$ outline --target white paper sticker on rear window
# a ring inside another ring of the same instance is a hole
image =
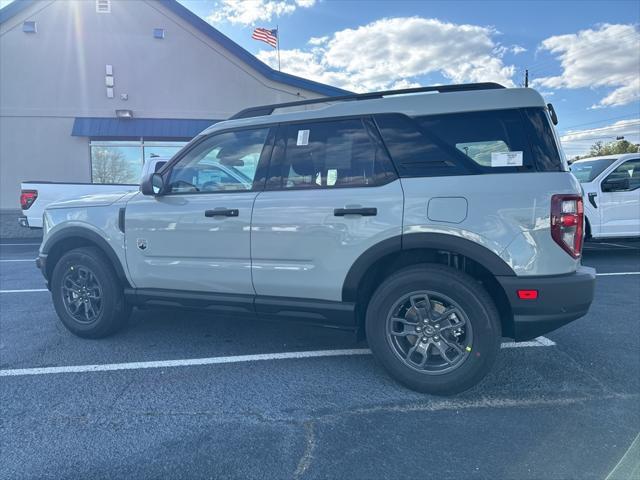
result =
[[[308,145],[309,139],[309,135],[310,131],[308,130],[299,130],[298,132],[296,145],[299,146],[304,146]]]
[[[523,151],[513,151],[511,152],[491,152],[491,167],[506,167],[523,166]]]

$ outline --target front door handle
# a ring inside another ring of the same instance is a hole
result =
[[[358,208],[338,208],[334,209],[334,216],[356,215],[365,216],[377,216],[377,208],[373,207],[360,207]]]
[[[237,209],[215,208],[217,209],[207,210],[205,212],[205,217],[216,217],[220,216],[231,217],[239,217],[239,210]]]

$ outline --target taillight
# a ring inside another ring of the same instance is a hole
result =
[[[22,210],[26,210],[30,208],[37,198],[38,194],[37,190],[22,190],[20,197],[20,202]]]
[[[583,201],[581,195],[572,195],[558,194],[552,196],[551,203],[551,233],[552,237],[556,243],[574,258],[579,258],[582,250],[584,217]]]

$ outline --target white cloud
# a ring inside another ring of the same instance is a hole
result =
[[[324,44],[329,40],[329,36],[324,36],[320,37],[312,37],[306,42],[310,45],[312,45],[316,46]]]
[[[213,12],[205,18],[211,23],[219,23],[226,22],[234,24],[252,25],[259,21],[268,22],[275,18],[293,13],[298,8],[311,8],[316,2],[316,0],[220,0],[215,4]]]
[[[395,85],[416,85],[416,77],[438,72],[453,83],[496,81],[510,87],[515,85],[512,79],[516,67],[503,64],[504,48],[492,38],[499,33],[493,28],[473,25],[448,23],[437,20],[418,17],[385,18],[357,28],[339,31],[328,37],[313,38],[308,42],[315,47],[309,50],[281,50],[281,59],[283,71],[355,91],[368,91],[390,88]],[[257,57],[272,66],[277,66],[277,54],[273,51],[260,51]]]
[[[628,120],[622,120],[603,127],[590,128],[581,130],[570,130],[561,136],[561,142],[567,156],[571,158],[577,155],[583,155],[587,153],[592,145],[599,141],[606,143],[613,141],[619,136],[624,136],[625,140],[635,144],[640,142],[640,119],[630,119]]]
[[[517,55],[518,54],[523,53],[527,51],[527,49],[519,45],[513,45],[510,49],[509,48],[510,52]]]
[[[541,78],[534,81],[534,85],[549,88],[584,88],[609,87],[615,89],[591,108],[597,108],[629,104],[640,99],[640,32],[635,25],[605,24],[596,29],[581,30],[577,33],[550,37],[543,41],[540,48],[554,54],[561,63],[562,71],[560,75]]]

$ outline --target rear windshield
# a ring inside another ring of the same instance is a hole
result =
[[[570,167],[571,171],[578,180],[579,182],[584,183],[591,182],[617,159],[598,159],[596,160],[589,160],[573,163]]]
[[[529,108],[410,117],[399,114],[382,114],[375,117],[385,143],[401,175],[405,177],[464,175],[471,174],[543,171],[564,171],[563,164],[546,114],[542,108]]]

